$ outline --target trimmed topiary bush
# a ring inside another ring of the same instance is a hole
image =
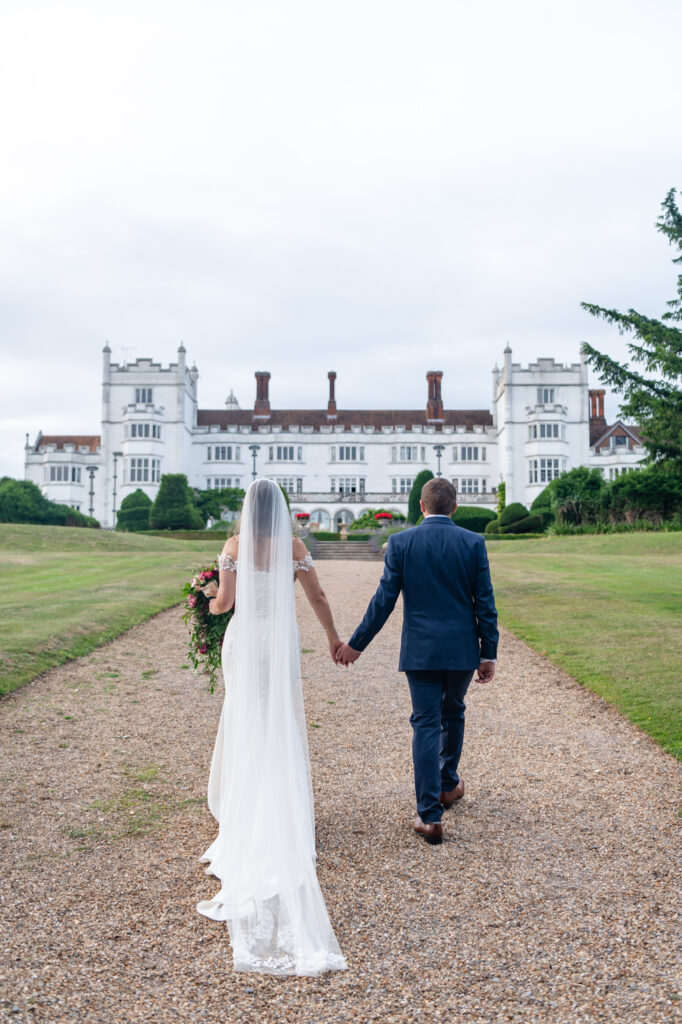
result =
[[[524,518],[515,521],[507,526],[502,526],[499,533],[506,534],[531,533],[541,533],[543,530],[543,522],[542,515],[538,514],[534,515],[529,515]]]
[[[497,518],[495,513],[486,509],[474,506],[459,506],[451,518],[456,525],[477,533],[485,533],[488,524]]]
[[[500,533],[500,527],[499,518],[497,517],[487,523],[484,530],[484,533],[489,534]]]
[[[503,509],[499,516],[499,522],[502,532],[504,532],[504,528],[519,520],[523,519],[529,515],[528,509],[521,502],[514,502]]]
[[[411,488],[408,500],[408,512],[407,519],[409,523],[416,524],[421,514],[420,504],[421,494],[423,487],[427,481],[434,478],[434,473],[430,470],[422,470],[417,475]]]
[[[204,524],[202,517],[195,505],[192,492],[188,485],[186,474],[164,474],[161,479],[160,487],[150,513],[150,524],[153,529],[168,530],[203,530]]]
[[[138,488],[123,499],[117,515],[116,530],[127,531],[145,531],[150,529],[150,511],[152,507],[152,501],[142,489]]]

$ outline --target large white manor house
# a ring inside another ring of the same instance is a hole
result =
[[[511,347],[505,348],[503,366],[492,371],[492,409],[447,409],[443,403],[441,371],[427,371],[423,407],[409,410],[359,410],[338,408],[335,395],[336,373],[329,372],[327,406],[316,410],[272,409],[269,399],[269,372],[256,372],[256,393],[253,408],[241,408],[232,392],[221,409],[199,409],[196,366],[187,367],[185,346],[178,348],[177,361],[165,367],[145,357],[123,365],[112,363],[109,345],[103,349],[102,412],[101,432],[96,435],[39,435],[25,446],[25,478],[36,483],[47,497],[95,516],[103,526],[112,527],[122,499],[139,487],[154,499],[163,473],[185,473],[191,486],[198,488],[247,487],[255,474],[277,480],[291,495],[292,513],[304,511],[325,530],[351,522],[367,508],[379,506],[406,513],[409,492],[417,472],[427,468],[454,481],[462,504],[495,508],[499,483],[505,481],[507,502],[520,501],[528,506],[552,478],[578,465],[598,467],[608,480],[634,466],[645,456],[638,430],[619,421],[608,426],[604,417],[604,390],[589,390],[585,362],[564,365],[543,357],[525,367],[513,362]]]

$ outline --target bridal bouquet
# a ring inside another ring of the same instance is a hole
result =
[[[233,609],[218,615],[211,614],[209,610],[209,600],[213,596],[219,582],[219,570],[217,562],[195,569],[190,580],[184,585],[183,592],[185,611],[182,618],[188,626],[190,633],[188,652],[188,657],[195,670],[204,671],[208,677],[210,686],[210,693],[214,693],[216,678],[221,666],[221,654],[225,630],[233,614]]]

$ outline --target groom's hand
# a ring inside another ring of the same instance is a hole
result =
[[[489,661],[481,661],[478,668],[477,682],[482,683],[486,683],[491,681],[495,674],[496,665],[495,662]]]
[[[354,650],[347,642],[341,644],[341,645],[336,652],[336,660],[337,664],[342,664],[346,666],[353,664],[360,656],[361,652]]]

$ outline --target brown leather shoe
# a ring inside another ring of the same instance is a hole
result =
[[[456,802],[462,798],[464,794],[464,784],[461,779],[453,790],[446,792],[441,792],[440,797],[440,801],[445,810],[449,809]]]
[[[443,835],[443,830],[440,822],[427,823],[423,822],[421,818],[417,815],[413,825],[415,832],[423,836],[430,845],[437,845],[442,843]]]

